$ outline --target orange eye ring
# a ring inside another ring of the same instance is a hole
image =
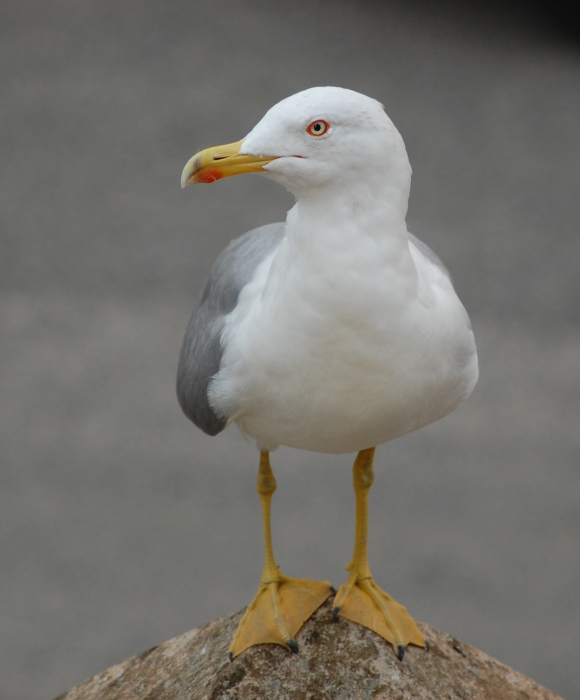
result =
[[[321,136],[327,133],[330,128],[330,124],[326,121],[322,119],[318,119],[310,123],[306,129],[307,133],[312,136],[317,137]]]

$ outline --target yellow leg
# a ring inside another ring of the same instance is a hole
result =
[[[234,658],[248,648],[256,644],[273,643],[287,647],[294,652],[299,652],[294,637],[304,623],[314,612],[333,592],[330,582],[321,582],[304,579],[295,579],[284,576],[280,571],[274,559],[271,534],[270,515],[271,498],[276,488],[276,482],[270,466],[268,452],[261,452],[257,488],[260,498],[262,510],[265,554],[264,566],[258,592],[248,607],[238,627],[230,648],[230,658]]]
[[[353,467],[353,476],[356,504],[355,546],[352,560],[347,567],[349,574],[348,580],[339,588],[335,600],[334,615],[339,614],[376,632],[392,645],[399,660],[403,659],[405,647],[409,644],[425,647],[427,642],[406,609],[380,588],[374,581],[368,565],[368,495],[374,479],[373,467],[374,448],[359,451]]]

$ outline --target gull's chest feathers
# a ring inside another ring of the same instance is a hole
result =
[[[280,348],[285,366],[291,358],[305,370],[317,368],[321,372],[341,363],[354,364],[365,364],[373,353],[382,354],[394,328],[398,316],[404,316],[409,297],[402,293],[415,285],[412,274],[397,269],[370,240],[362,240],[357,247],[337,238],[321,250],[309,250],[297,255],[294,251],[280,250],[281,255],[275,259],[264,287],[255,322],[266,341]],[[269,357],[277,364],[279,357],[275,354]]]
[[[307,231],[300,239],[297,235],[285,239],[267,269],[258,270],[254,283],[244,290],[240,298],[238,309],[232,314],[230,331],[237,343],[247,344],[247,356],[241,360],[249,371],[254,364],[272,380],[298,384],[297,373],[314,381],[338,369],[342,364],[370,371],[373,362],[383,367],[389,338],[397,333],[397,317],[404,318],[416,284],[416,272],[406,247],[407,264],[400,260],[403,254],[396,245],[380,246],[368,236],[358,235],[347,228],[318,227],[315,232]]]
[[[446,330],[441,321],[436,297],[421,298],[422,287],[405,238],[396,238],[381,245],[367,237],[356,238],[348,231],[329,233],[296,250],[294,240],[286,238],[276,252],[258,268],[252,281],[241,292],[236,309],[230,314],[223,340],[225,349],[222,364],[209,392],[212,405],[270,450],[279,443],[318,451],[347,452],[383,442],[445,415],[459,400],[452,387],[456,379],[446,355]],[[441,402],[441,391],[449,384],[449,400]]]

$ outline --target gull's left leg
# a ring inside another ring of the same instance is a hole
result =
[[[355,544],[353,558],[347,569],[350,573],[347,581],[339,588],[335,600],[334,615],[339,614],[374,631],[392,644],[399,661],[403,659],[405,648],[409,643],[426,648],[426,641],[416,624],[405,608],[380,588],[374,581],[368,565],[368,495],[374,479],[373,467],[374,448],[359,451],[353,467],[353,476],[356,504]]]
[[[230,658],[234,658],[246,649],[256,644],[273,643],[287,647],[294,652],[298,651],[294,637],[305,622],[315,611],[333,592],[330,582],[313,581],[308,579],[293,579],[282,574],[274,559],[271,535],[270,512],[271,499],[276,487],[276,482],[270,466],[268,452],[261,452],[257,486],[262,508],[265,555],[264,566],[258,592],[248,607],[238,627],[230,648]]]

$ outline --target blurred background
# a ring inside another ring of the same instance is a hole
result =
[[[255,485],[258,452],[233,428],[213,439],[202,434],[182,416],[174,394],[174,376],[182,336],[202,283],[215,257],[231,238],[252,227],[283,219],[293,200],[282,188],[256,175],[181,191],[181,168],[197,149],[242,138],[273,103],[308,86],[331,84],[355,89],[380,100],[404,137],[414,171],[408,228],[436,250],[452,271],[457,291],[471,314],[480,352],[481,380],[471,399],[449,418],[379,449],[371,501],[371,566],[378,582],[417,616],[509,664],[569,699],[580,698],[578,631],[580,624],[580,292],[578,225],[580,218],[580,45],[565,2],[546,10],[530,3],[323,0],[178,2],[87,0],[4,0],[0,9],[1,100],[0,461],[0,695],[3,700],[47,700],[110,665],[249,602],[257,587],[262,564],[261,519]],[[344,582],[353,541],[354,503],[351,487],[351,456],[328,456],[281,449],[272,458],[279,487],[272,506],[276,557],[286,574]]]

